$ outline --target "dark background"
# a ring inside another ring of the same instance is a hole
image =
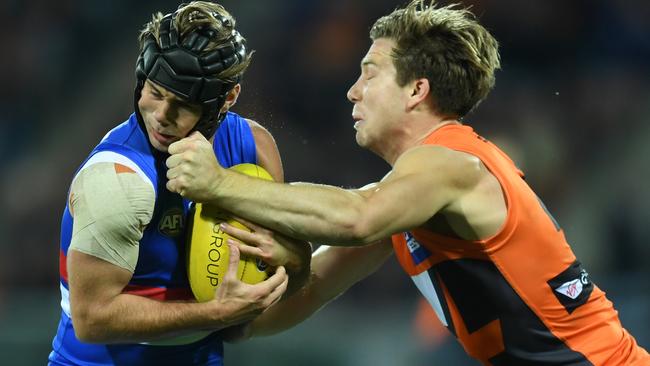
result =
[[[526,1],[504,0],[496,1],[465,1],[500,42],[502,62],[495,90],[465,122],[502,147],[526,173],[528,181],[561,224],[570,243],[592,277],[615,304],[623,322],[641,345],[650,346],[649,244],[650,162],[650,71],[650,3],[645,1]],[[133,67],[138,53],[137,34],[154,10],[173,11],[178,2],[4,0],[0,5],[0,152],[2,163],[0,190],[0,358],[14,365],[44,365],[58,321],[58,240],[60,219],[69,182],[75,169],[104,134],[132,112]],[[375,19],[404,3],[386,0],[274,1],[226,1],[222,4],[236,16],[238,28],[257,52],[244,81],[242,95],[234,110],[265,125],[274,134],[282,154],[287,179],[356,187],[380,179],[390,169],[383,161],[355,145],[351,106],[344,95],[359,73],[359,62],[369,46],[368,30]],[[417,313],[418,292],[393,259],[376,274],[306,322],[285,334],[228,347],[226,359],[230,365],[283,364],[371,365],[472,364],[443,333],[423,335],[412,326]]]

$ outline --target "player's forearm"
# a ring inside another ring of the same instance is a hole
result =
[[[318,297],[311,286],[311,280],[309,280],[306,285],[291,296],[274,305],[258,317],[251,323],[250,333],[250,337],[268,336],[276,334],[291,328],[307,319],[331,300]]]
[[[321,246],[313,255],[311,275],[305,286],[292,296],[276,304],[254,320],[251,325],[251,336],[266,336],[278,333],[288,329],[304,321],[324,306],[342,294],[355,284],[375,272],[388,258],[392,252],[392,246],[389,240],[358,248],[349,248]]]
[[[318,241],[324,243],[337,243],[337,245],[358,245],[364,242],[364,233],[359,230],[365,203],[364,198],[356,192],[329,186],[305,183],[284,184],[262,181],[227,171],[219,186],[215,186],[213,203],[239,216],[295,238]]]
[[[319,278],[312,274],[306,285],[295,293],[290,297],[274,305],[254,320],[251,325],[250,337],[269,336],[282,332],[291,328],[299,324],[313,315],[323,307],[343,293],[361,279],[356,277],[348,277],[346,281],[336,282],[332,279],[327,279]]]
[[[219,311],[210,303],[180,302],[164,302],[129,294],[120,294],[107,303],[99,303],[84,307],[73,307],[73,320],[77,337],[83,341],[91,343],[109,343],[142,342],[182,335],[202,330],[216,330],[230,325],[223,322]]]

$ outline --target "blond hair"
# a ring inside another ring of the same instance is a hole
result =
[[[235,28],[236,22],[234,18],[222,5],[205,1],[194,1],[179,5],[174,21],[174,27],[179,31],[179,43],[182,43],[183,37],[195,29],[201,27],[208,27],[214,30],[216,34],[202,51],[207,52],[226,45],[232,35]],[[228,82],[238,80],[248,67],[250,63],[253,52],[249,51],[241,62],[237,63],[215,75],[219,79]],[[160,47],[160,30],[161,20],[164,15],[159,12],[152,15],[152,20],[146,24],[139,36],[140,50],[144,47],[144,42],[149,35],[153,35]],[[218,18],[223,18],[223,22]]]
[[[435,0],[431,0],[428,5],[422,0],[413,0],[410,4],[378,19],[372,27],[370,33],[371,39],[387,38],[395,41],[396,45],[392,53],[393,60],[397,73],[397,83],[401,86],[419,78],[425,78],[429,81],[431,93],[439,113],[459,117],[466,115],[482,101],[493,87],[495,82],[494,71],[500,68],[500,60],[498,50],[498,41],[481,25],[467,8],[459,8],[457,4],[436,8]]]

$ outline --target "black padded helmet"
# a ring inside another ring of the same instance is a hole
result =
[[[138,103],[145,81],[149,79],[164,87],[175,94],[191,103],[199,104],[202,108],[202,115],[193,130],[200,131],[207,139],[213,135],[225,114],[220,115],[220,111],[228,94],[240,79],[225,81],[215,76],[220,72],[246,60],[247,54],[245,39],[234,28],[228,39],[219,47],[208,52],[204,52],[207,45],[217,34],[215,30],[203,25],[197,27],[184,35],[182,41],[175,26],[177,11],[166,15],[161,19],[159,32],[160,46],[152,34],[147,35],[143,42],[142,49],[136,64],[135,110],[139,122],[144,129],[143,120],[138,107]],[[232,27],[230,20],[215,12],[210,13],[226,27]]]

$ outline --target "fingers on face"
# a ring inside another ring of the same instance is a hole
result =
[[[185,139],[181,139],[169,145],[168,149],[168,153],[173,156],[185,150]]]
[[[202,141],[200,140],[207,141],[207,139],[198,131],[194,131],[188,136],[190,139],[197,140]]]
[[[200,146],[202,141],[195,138],[184,138],[169,145],[168,152],[171,156],[167,160],[167,162],[174,161],[178,164],[182,160],[188,160],[188,154],[191,158],[191,153],[196,150]],[[204,141],[209,144],[203,137]]]

